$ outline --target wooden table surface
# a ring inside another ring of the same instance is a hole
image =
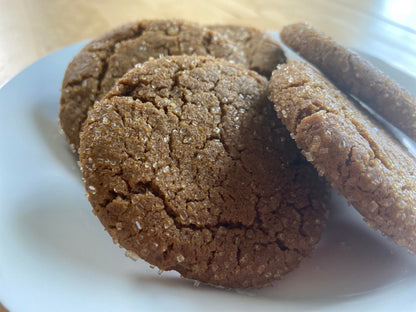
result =
[[[79,41],[91,38],[121,24],[138,19],[161,18],[179,18],[204,23],[235,23],[278,31],[286,24],[302,21],[308,21],[346,45],[377,57],[416,76],[416,1],[412,0],[247,0],[180,0],[176,1],[156,0],[121,0],[117,1],[105,0],[0,0],[0,86],[24,68],[38,59],[52,52]]]
[[[180,18],[202,23],[223,23],[255,26],[264,29],[279,31],[284,25],[301,21],[309,21],[317,28],[324,31],[342,43],[383,60],[401,70],[416,76],[416,0],[243,0],[180,0],[174,1],[156,0],[15,0],[0,0],[0,87],[24,68],[38,59],[52,52],[82,40],[94,37],[118,25],[138,19],[165,18]],[[4,311],[0,303],[0,311]]]

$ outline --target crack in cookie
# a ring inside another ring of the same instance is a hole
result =
[[[359,211],[370,226],[378,230],[401,246],[406,246],[411,252],[416,252],[416,213],[414,204],[416,200],[416,178],[414,171],[416,160],[400,143],[350,97],[344,94],[313,67],[302,62],[292,61],[287,64],[279,66],[272,75],[269,87],[269,98],[275,105],[275,109],[306,157],[316,168],[320,174],[325,176],[332,185]]]
[[[227,287],[259,287],[270,283],[296,267],[303,258],[310,254],[322,231],[327,217],[325,203],[327,191],[325,184],[300,153],[285,127],[276,117],[272,104],[266,99],[267,79],[241,66],[220,59],[192,56],[172,56],[148,61],[130,71],[119,80],[116,85],[90,112],[81,134],[80,160],[89,198],[95,212],[113,239],[132,254],[140,257],[163,270],[177,270],[185,277]],[[112,198],[103,206],[103,198]]]

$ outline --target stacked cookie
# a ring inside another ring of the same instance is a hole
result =
[[[73,150],[77,151],[79,147],[79,134],[90,108],[108,92],[114,86],[115,82],[136,65],[145,62],[151,57],[158,58],[162,56],[183,55],[196,55],[205,56],[209,55],[218,58],[222,58],[235,63],[241,64],[250,69],[256,70],[268,77],[277,64],[284,62],[284,54],[278,43],[262,32],[253,28],[239,27],[232,28],[215,26],[208,28],[195,24],[182,21],[171,21],[158,20],[154,21],[141,21],[125,25],[110,31],[86,45],[69,65],[65,74],[62,85],[61,109],[59,115],[62,128]]]
[[[306,157],[327,180],[361,213],[365,220],[372,228],[377,229],[401,246],[407,247],[412,253],[416,253],[416,159],[379,123],[350,96],[354,96],[363,101],[409,136],[415,140],[416,118],[416,100],[410,93],[389,78],[377,68],[356,54],[307,24],[294,24],[284,28],[281,33],[282,40],[289,46],[321,70],[333,83],[312,67],[304,63],[292,62],[278,67],[270,80],[269,97],[274,102],[277,113]]]
[[[326,204],[328,184],[318,175],[323,175],[362,212],[369,223],[411,250],[416,250],[414,239],[415,230],[411,205],[414,191],[413,176],[409,169],[415,160],[381,129],[373,138],[376,124],[355,107],[355,103],[308,65],[287,61],[279,44],[261,30],[237,26],[202,26],[182,21],[168,21],[158,20],[133,23],[111,31],[88,44],[69,65],[63,81],[60,117],[62,127],[72,147],[78,154],[88,196],[94,212],[114,241],[126,250],[126,255],[136,259],[141,258],[163,270],[176,270],[184,277],[224,287],[263,287],[297,267],[302,259],[310,255],[324,228],[328,215]],[[378,139],[390,142],[386,148]]]

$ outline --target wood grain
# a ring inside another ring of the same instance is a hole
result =
[[[4,306],[0,303],[0,312],[9,312]]]
[[[89,1],[79,0],[0,0],[0,86],[32,62],[54,51],[76,42],[96,36],[116,26],[136,19],[153,18],[181,18],[203,23],[237,23],[278,31],[286,24],[302,21],[309,21],[316,27],[326,32],[341,42],[353,48],[361,50],[388,62],[398,68],[416,75],[416,2],[412,0],[336,0],[332,1],[322,0],[295,0],[291,1],[281,0],[212,0],[208,1],[196,0],[169,1],[165,0],[121,0],[117,1],[105,0],[93,0]]]

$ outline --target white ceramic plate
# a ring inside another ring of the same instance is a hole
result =
[[[60,86],[64,71],[68,63],[81,47],[80,43],[47,56],[24,70],[0,90],[0,279],[0,302],[13,312],[34,311],[212,311],[220,310],[259,311],[291,311],[306,310],[329,311],[375,310],[380,311],[414,311],[416,307],[416,258],[366,226],[355,211],[334,194],[332,202],[333,214],[321,241],[310,259],[305,260],[299,268],[271,287],[259,290],[239,291],[220,289],[204,285],[195,288],[192,281],[181,279],[176,273],[166,272],[160,275],[143,261],[134,262],[124,256],[124,251],[115,245],[94,215],[85,196],[76,162],[59,130],[57,115],[59,107]],[[379,63],[398,80],[405,79],[408,86],[416,86],[416,80],[405,73],[396,71],[384,63]]]

